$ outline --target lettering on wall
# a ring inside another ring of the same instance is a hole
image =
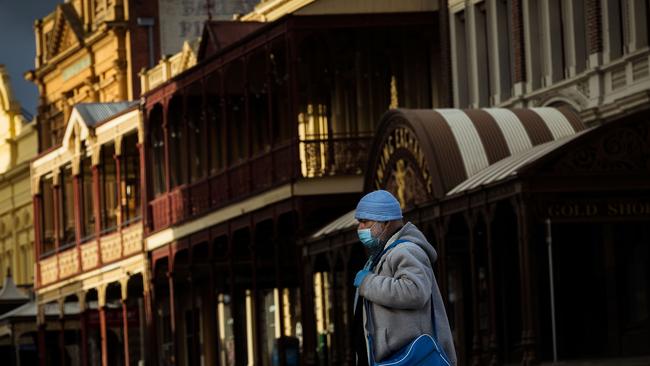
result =
[[[64,81],[68,80],[75,76],[90,66],[90,57],[91,56],[87,55],[82,58],[71,65],[62,70],[62,77]]]
[[[605,217],[615,218],[616,217],[641,217],[646,216],[650,217],[650,200],[646,201],[642,200],[636,201],[625,201],[596,202],[582,202],[560,203],[552,203],[547,205],[545,212],[546,216],[552,218],[576,218]]]
[[[191,41],[201,36],[204,23],[208,18],[209,13],[213,20],[232,20],[234,14],[245,14],[251,11],[258,1],[252,0],[160,0],[159,5],[160,18],[161,46],[163,55],[169,55],[174,54],[180,51],[185,40]]]

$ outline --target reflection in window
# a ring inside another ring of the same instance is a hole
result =
[[[61,169],[60,183],[61,181],[60,190],[61,198],[59,207],[60,207],[61,216],[60,221],[60,232],[61,246],[64,247],[75,242],[75,227],[74,186],[73,181],[72,168],[70,164],[69,164]]]
[[[86,239],[94,236],[95,230],[95,219],[93,207],[93,183],[92,164],[92,160],[89,155],[82,160],[80,178],[81,176],[82,198],[82,209],[83,207],[82,215],[83,219],[82,238]]]
[[[218,302],[217,315],[219,330],[219,347],[220,353],[219,357],[220,361],[220,365],[229,366],[235,366],[235,348],[234,325],[234,320],[232,313],[231,297],[227,294],[218,294]]]
[[[121,189],[121,206],[123,218],[122,222],[127,225],[133,221],[141,218],[140,191],[140,158],[138,145],[138,138],[137,133],[132,133],[123,138],[122,144],[121,167],[121,181],[120,185]]]
[[[54,205],[54,189],[52,177],[51,176],[46,178],[41,178],[41,198],[42,202],[41,207],[41,239],[42,245],[41,250],[41,254],[45,254],[51,252],[55,249],[54,213],[55,206]]]
[[[101,158],[101,187],[100,191],[101,199],[101,214],[102,232],[106,232],[114,230],[117,224],[117,212],[118,208],[117,195],[117,186],[115,152],[115,148],[114,144],[107,144],[102,147]]]

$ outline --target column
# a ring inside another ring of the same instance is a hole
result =
[[[530,251],[529,233],[530,225],[526,206],[521,199],[518,199],[516,204],[519,248],[521,292],[522,312],[522,339],[521,341],[523,353],[522,365],[525,366],[534,364],[536,360],[535,345],[536,341],[534,333],[533,325],[532,303],[533,301],[531,287],[531,271],[532,271],[529,251]]]
[[[66,359],[65,354],[66,356],[65,345],[65,318],[64,306],[65,304],[63,300],[58,302],[59,308],[59,317],[60,329],[58,337],[60,357],[60,365],[66,365]]]
[[[81,345],[80,350],[81,366],[88,366],[88,351],[87,347],[88,343],[87,320],[85,294],[85,292],[81,292],[77,294],[79,305],[80,314],[79,315],[80,327],[80,331]]]
[[[489,304],[490,318],[490,331],[488,348],[490,356],[489,365],[494,366],[498,365],[498,343],[496,317],[497,308],[496,305],[496,297],[495,276],[494,272],[495,270],[492,234],[492,226],[494,219],[495,205],[489,205],[491,206],[484,211],[484,218],[486,229],[486,239],[488,267]]]
[[[123,336],[124,356],[125,364],[126,366],[130,365],[129,335],[128,332],[129,325],[128,322],[128,309],[127,305],[128,295],[128,277],[127,279],[120,281],[121,289],[122,320]]]
[[[171,364],[173,365],[177,364],[177,349],[176,345],[177,341],[176,332],[176,314],[175,301],[174,286],[173,271],[167,272],[169,293],[170,321],[170,325],[172,340],[172,355]]]
[[[98,309],[100,326],[101,346],[101,352],[102,366],[109,366],[108,361],[107,333],[107,327],[105,310],[106,294],[106,285],[101,285],[103,286],[97,288],[98,300]]]
[[[153,281],[150,277],[149,262],[145,266],[145,270],[143,273],[143,291],[145,314],[147,332],[147,336],[142,353],[146,365],[156,365],[158,362],[157,356],[159,351],[157,348],[157,339],[155,318],[155,286]]]
[[[468,235],[470,255],[471,278],[472,298],[472,349],[471,365],[476,366],[480,364],[480,334],[479,319],[480,315],[478,302],[479,296],[477,266],[477,253],[475,235],[476,216],[470,212],[464,214],[468,231]]]

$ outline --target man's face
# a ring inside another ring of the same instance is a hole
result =
[[[359,230],[371,228],[372,237],[378,238],[383,231],[384,222],[381,222],[371,220],[367,220],[361,219],[363,220],[359,220],[358,229]]]

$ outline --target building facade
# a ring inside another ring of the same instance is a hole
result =
[[[160,48],[157,28],[158,10],[158,1],[140,1],[118,0],[105,1],[89,0],[71,0],[59,4],[54,12],[35,22],[36,50],[35,69],[25,73],[26,78],[38,86],[40,97],[37,116],[37,125],[39,133],[39,151],[45,151],[61,143],[66,126],[75,104],[82,103],[113,102],[132,100],[140,95],[139,73],[142,68],[153,66],[153,61],[160,58]]]
[[[8,271],[12,272],[14,281],[18,286],[31,287],[34,280],[33,266],[34,250],[33,219],[31,196],[29,192],[29,166],[30,160],[37,155],[37,137],[33,121],[21,108],[19,102],[15,100],[12,92],[9,77],[4,67],[0,64],[0,249],[0,277],[4,282],[4,277]]]
[[[648,269],[642,264],[649,256],[647,194],[642,187],[647,184],[648,127],[650,79],[647,1],[448,1],[453,106],[460,109],[420,111],[403,109],[385,114],[378,126],[364,180],[364,191],[381,188],[393,191],[407,210],[407,218],[421,226],[438,251],[437,276],[444,294],[460,365],[535,364],[560,361],[568,365],[588,361],[611,365],[647,361],[650,336]],[[307,278],[313,278],[313,296],[323,347],[323,359],[341,352],[350,352],[351,342],[346,337],[350,312],[336,305],[350,296],[349,284],[365,257],[356,244],[356,224],[351,211],[306,239]],[[573,127],[571,131],[559,111]]]

